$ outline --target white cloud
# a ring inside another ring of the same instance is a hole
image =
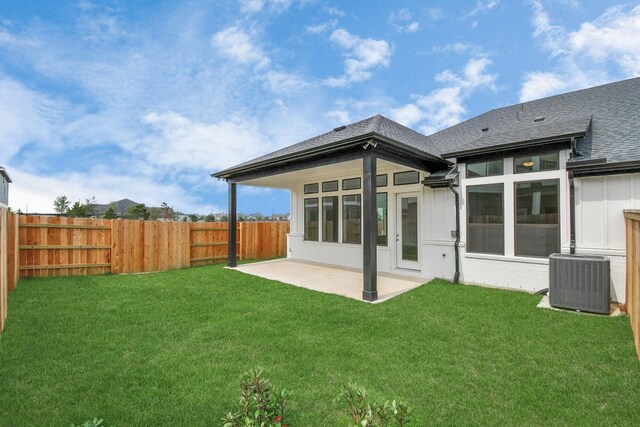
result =
[[[209,212],[210,200],[227,188],[209,177],[210,173],[257,156],[318,133],[326,128],[321,84],[307,81],[294,71],[272,64],[263,49],[263,42],[258,36],[265,27],[255,21],[250,28],[241,21],[221,28],[212,37],[212,8],[185,1],[168,16],[159,14],[139,25],[125,26],[128,32],[114,44],[105,36],[91,37],[92,31],[80,20],[104,13],[99,7],[85,3],[75,25],[58,26],[54,23],[36,20],[19,26],[0,20],[0,64],[12,70],[30,70],[26,78],[33,86],[12,80],[0,73],[0,158],[15,180],[10,192],[15,208],[49,211],[59,188],[64,190],[70,198],[83,200],[95,194],[99,201],[106,202],[127,197],[149,204],[156,204],[150,197],[163,196],[157,203],[165,201],[184,211]],[[108,35],[120,23],[112,21],[102,29]]]
[[[398,32],[411,33],[418,31],[420,27],[418,22],[413,19],[412,15],[408,9],[399,9],[391,12],[389,16],[388,21]]]
[[[428,135],[442,129],[459,123],[463,118],[466,111],[464,103],[477,90],[484,89],[495,90],[494,83],[498,75],[489,73],[487,69],[492,62],[487,58],[472,58],[466,64],[461,75],[450,70],[446,70],[436,75],[435,80],[446,86],[432,91],[426,95],[413,95],[414,102],[401,106],[390,111],[391,118],[407,126],[413,126],[418,125],[419,130]]]
[[[23,147],[29,144],[47,142],[49,149],[53,149],[58,143],[55,127],[56,118],[59,114],[57,102],[47,96],[27,88],[15,81],[0,74],[0,141],[2,145],[2,157],[4,162],[8,161]]]
[[[266,7],[270,8],[273,12],[280,12],[287,9],[291,4],[293,0],[240,0],[240,8],[242,12],[250,14],[258,13],[262,11]]]
[[[390,58],[392,53],[392,49],[386,40],[379,40],[368,38],[363,39],[350,33],[343,29],[336,29],[331,33],[330,40],[340,47],[345,50],[345,54],[344,68],[345,74],[342,76],[329,78],[324,81],[326,85],[334,87],[341,87],[348,86],[350,83],[363,81],[371,78],[372,74],[371,70],[376,68],[387,67],[390,63]]]
[[[324,33],[330,30],[333,30],[337,25],[337,20],[334,19],[320,24],[307,26],[306,29],[307,32],[313,34],[319,34]]]
[[[346,125],[351,123],[352,121],[351,117],[350,112],[344,109],[334,109],[324,113],[325,117],[330,119],[336,123],[336,125]]]
[[[226,56],[238,62],[245,64],[254,63],[259,67],[263,67],[268,65],[270,61],[258,46],[254,44],[249,34],[237,26],[233,26],[218,32],[213,35],[211,39],[212,45],[219,51]]]
[[[165,200],[176,209],[188,213],[199,212],[210,212],[212,208],[211,204],[202,203],[184,191],[179,182],[162,183],[144,176],[126,176],[115,174],[107,168],[98,168],[88,175],[76,172],[51,175],[39,175],[13,166],[10,171],[13,182],[10,186],[9,193],[9,205],[15,210],[19,209],[25,212],[53,213],[53,200],[60,195],[65,195],[72,201],[78,200],[83,201],[94,196],[99,203],[107,203],[126,197],[149,206],[158,206]],[[221,207],[213,206],[213,211],[222,211]],[[214,180],[210,179],[209,187],[214,187]],[[121,189],[127,189],[124,195]]]
[[[640,5],[629,11],[625,11],[622,6],[616,6],[609,9],[601,16],[593,22],[583,23],[578,31],[569,33],[568,37],[572,53],[579,55],[584,55],[589,59],[600,62],[609,59],[619,64],[627,74],[632,75],[640,74],[640,15]]]
[[[462,43],[459,42],[455,43],[447,44],[440,47],[437,46],[433,48],[433,53],[446,53],[465,54],[469,54],[476,57],[485,57],[488,55],[482,47],[478,45],[469,43]]]
[[[345,12],[342,10],[335,7],[325,7],[324,10],[329,15],[342,17],[346,16],[346,12]]]
[[[210,124],[194,121],[178,113],[172,112],[158,113],[154,112],[146,115],[144,121],[153,132],[151,136],[144,139],[139,147],[145,154],[147,159],[155,164],[183,169],[188,168],[207,170],[220,170],[264,153],[271,148],[256,129],[260,126],[256,121],[239,119],[235,121],[228,120]]]
[[[533,72],[528,74],[527,75],[526,80],[521,89],[520,94],[520,101],[523,102],[529,100],[540,98],[545,96],[562,92],[566,90],[570,83],[554,73],[548,72]]]
[[[297,92],[309,87],[310,83],[305,80],[300,76],[281,71],[275,71],[271,70],[259,76],[260,80],[264,81],[268,88],[273,92],[279,94],[288,94]]]
[[[500,0],[492,0],[482,1],[478,0],[474,9],[467,14],[467,16],[473,16],[479,13],[486,13],[490,11],[496,7],[500,4]]]
[[[534,71],[526,74],[520,93],[520,100],[525,101],[555,94],[566,91],[579,89],[617,79],[631,77],[640,74],[640,39],[637,35],[640,31],[640,6],[629,9],[623,6],[612,7],[594,21],[582,23],[577,31],[568,31],[565,27],[553,24],[541,1],[532,0],[532,11],[533,37],[540,40],[542,46],[556,62],[554,69],[546,71]]]
[[[425,16],[431,21],[436,21],[441,19],[445,16],[444,15],[443,11],[439,8],[425,8],[423,12],[424,16]]]

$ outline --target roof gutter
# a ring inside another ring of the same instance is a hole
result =
[[[500,153],[506,151],[538,147],[542,145],[550,145],[565,142],[569,142],[574,138],[582,137],[586,135],[586,131],[581,131],[581,132],[557,136],[549,138],[544,138],[497,145],[486,147],[463,150],[455,152],[445,153],[442,156],[446,158],[456,158],[469,157],[479,155]]]
[[[608,163],[604,159],[595,159],[583,161],[567,162],[566,169],[572,173],[574,177],[605,175],[632,173],[636,173],[640,172],[640,160],[626,161],[622,162]]]

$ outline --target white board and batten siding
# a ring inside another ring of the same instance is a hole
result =
[[[580,178],[575,179],[576,212],[576,253],[597,254],[606,256],[610,259],[611,267],[611,296],[613,300],[623,303],[625,302],[626,249],[624,209],[640,209],[640,174],[625,174],[608,176]]]

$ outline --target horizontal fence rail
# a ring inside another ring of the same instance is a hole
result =
[[[18,269],[20,277],[30,277],[122,273],[136,273],[162,271],[224,262],[227,258],[228,240],[228,223],[206,223],[92,219],[29,215],[19,215],[19,262]],[[286,235],[289,230],[289,222],[274,222],[254,223],[242,222],[237,224],[238,248],[237,256],[241,259],[264,259],[286,255]]]

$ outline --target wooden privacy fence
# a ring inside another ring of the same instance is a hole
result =
[[[182,222],[88,219],[27,215],[20,215],[19,220],[19,277],[62,276],[113,273],[135,273],[161,271],[224,262],[227,258],[228,228],[227,223]],[[256,223],[240,222],[237,227],[239,259],[263,259],[286,255],[286,235],[289,230],[289,222],[270,222]]]
[[[625,299],[626,310],[629,316],[634,337],[637,354],[640,361],[640,210],[625,210],[624,212],[626,227],[626,301]]]

